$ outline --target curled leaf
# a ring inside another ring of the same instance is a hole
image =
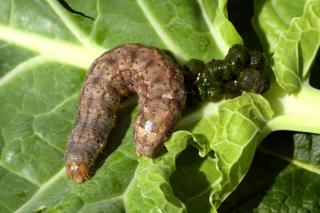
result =
[[[276,81],[283,89],[289,93],[295,93],[299,91],[303,82],[308,79],[310,68],[315,58],[320,45],[320,1],[311,1],[306,3],[303,16],[293,19],[288,30],[282,33],[279,38],[278,45],[275,50],[273,57],[274,62],[273,69],[276,76]]]
[[[210,198],[213,206],[218,207],[225,199],[238,185],[250,167],[256,148],[268,131],[266,127],[267,122],[272,118],[273,112],[267,100],[260,95],[248,93],[244,93],[243,95],[225,102],[219,107],[219,115],[216,127],[216,133],[210,144],[210,146],[214,152],[218,161],[218,168],[222,171],[223,177],[220,186],[217,190],[213,190]]]

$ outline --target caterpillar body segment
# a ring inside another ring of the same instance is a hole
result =
[[[89,176],[97,156],[106,144],[106,140],[111,130],[115,125],[115,118],[116,112],[120,105],[122,99],[136,93],[138,96],[139,111],[134,126],[134,135],[137,155],[142,156],[155,157],[174,128],[181,115],[183,109],[185,105],[186,95],[184,84],[183,73],[173,61],[159,49],[152,47],[136,44],[128,44],[119,46],[105,53],[96,60],[91,67],[85,79],[80,96],[80,100],[77,117],[74,127],[69,137],[65,156],[67,173],[70,178],[74,181],[80,183],[86,180]]]

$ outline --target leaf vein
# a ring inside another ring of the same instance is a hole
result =
[[[25,175],[19,173],[11,169],[10,169],[7,167],[2,163],[0,163],[0,166],[11,173],[12,173],[18,176],[23,179],[24,179],[33,184],[37,186],[38,187],[40,187],[39,183],[36,182],[29,177],[28,177]]]
[[[141,9],[148,21],[160,38],[170,51],[172,51],[177,58],[182,61],[184,61],[188,58],[185,54],[181,49],[180,47],[176,45],[172,39],[168,34],[162,27],[160,23],[158,23],[158,22],[152,13],[143,0],[136,0],[136,1],[138,5]]]
[[[216,43],[219,48],[219,50],[221,50],[223,56],[225,54],[223,53],[227,53],[229,48],[225,43],[223,38],[210,19],[210,18],[203,3],[203,0],[197,0],[198,5],[199,4],[201,11],[203,17],[211,35],[211,36]]]
[[[65,174],[65,168],[63,167],[62,169],[57,172],[54,176],[47,181],[33,194],[31,198],[18,209],[14,212],[17,213],[21,213],[25,212],[24,208],[28,208],[28,205],[31,205],[36,198],[41,197],[41,194],[52,185],[62,178]]]
[[[33,117],[37,118],[43,116],[48,115],[55,112],[56,111],[70,101],[78,97],[79,96],[79,92],[78,91],[74,93],[67,97],[51,109],[48,111],[34,115],[36,116]]]
[[[87,37],[74,23],[68,15],[64,12],[64,8],[55,0],[46,0],[49,5],[53,10],[59,17],[62,21],[64,24],[70,31],[78,40],[78,41],[86,47],[89,48],[96,49],[100,52],[102,48],[97,46],[96,44],[90,41]]]
[[[14,68],[10,71],[5,74],[0,80],[0,87],[7,83],[23,72],[33,67],[38,65],[49,61],[49,58],[42,55],[41,56],[37,56],[29,59],[20,64]]]
[[[35,33],[21,31],[4,25],[0,24],[0,39],[17,45],[42,54],[48,56],[50,59],[82,68],[87,69],[90,65],[102,52],[106,51],[105,49],[99,50],[95,50],[89,49],[79,45],[75,45],[68,42],[55,40]]]

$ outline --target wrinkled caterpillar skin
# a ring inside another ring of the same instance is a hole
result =
[[[139,109],[134,128],[134,134],[137,156],[143,156],[154,157],[159,151],[163,144],[174,128],[176,123],[181,116],[181,112],[185,105],[186,95],[184,84],[183,73],[175,63],[167,56],[163,52],[156,48],[135,44],[129,44],[117,47],[105,53],[94,62],[89,71],[84,82],[81,92],[80,101],[77,118],[73,129],[68,141],[67,149],[65,157],[67,173],[71,180],[80,183],[86,180],[90,174],[90,171],[98,154],[103,148],[106,142],[106,139],[114,126],[115,114],[120,105],[122,98],[127,97],[133,93],[137,93],[139,100]]]

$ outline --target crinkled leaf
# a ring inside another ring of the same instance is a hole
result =
[[[202,147],[200,154],[207,154],[204,160],[194,163],[194,160],[178,159],[177,165],[182,161],[183,163],[174,174],[172,180],[174,189],[176,193],[188,207],[188,210],[199,211],[207,211],[208,206],[212,205],[212,211],[216,211],[219,206],[226,198],[238,185],[245,175],[250,166],[257,146],[268,131],[266,127],[267,122],[272,118],[273,112],[269,104],[261,95],[246,93],[241,96],[221,103],[219,106],[209,104],[202,108],[198,112],[184,118],[181,123],[191,123],[186,127],[193,133],[195,137],[203,140],[199,146],[199,139],[195,147]],[[197,180],[193,187],[188,186],[191,178]],[[195,124],[191,121],[196,119],[197,115],[202,115],[200,120]],[[213,127],[212,133],[208,133],[209,126]],[[196,174],[200,172],[204,178]],[[210,196],[210,203],[206,198]],[[189,152],[194,154],[194,151],[189,150]],[[195,193],[195,197],[190,195]],[[207,161],[211,161],[209,165]],[[182,179],[186,181],[178,181]],[[191,175],[190,170],[193,171]]]
[[[209,200],[209,198],[211,191],[218,187],[222,177],[222,173],[218,167],[217,160],[211,151],[209,141],[211,141],[215,134],[214,125],[215,127],[218,117],[218,104],[211,103],[207,103],[191,113],[186,115],[180,122],[178,126],[180,128],[186,129],[190,131],[195,139],[191,144],[197,148],[188,147],[177,160],[177,169],[173,174],[170,181],[172,185],[175,194],[183,201],[187,208],[188,212],[204,212],[215,211],[216,207],[212,206]],[[204,157],[200,158],[199,159],[199,155]]]
[[[270,59],[273,63],[273,69],[276,76],[277,83],[288,93],[293,93],[298,92],[303,82],[308,79],[310,69],[318,50],[320,43],[320,34],[319,30],[320,26],[319,9],[320,0],[315,0],[305,1],[307,0],[291,1],[265,0],[263,1],[255,1],[255,14],[253,21],[255,29],[258,34],[264,48],[270,55],[274,54]]]
[[[260,146],[253,162],[253,165],[245,178],[241,183],[235,192],[231,194],[221,207],[221,212],[279,212],[283,211],[288,212],[318,212],[320,207],[318,198],[319,196],[318,190],[320,182],[319,181],[320,169],[319,135],[297,133],[291,132],[283,132],[275,132],[268,136]]]
[[[71,183],[65,176],[63,156],[67,137],[72,127],[78,101],[78,93],[85,74],[92,61],[104,51],[122,43],[141,43],[155,46],[170,51],[177,58],[184,61],[194,57],[205,61],[213,57],[223,57],[229,46],[242,41],[226,17],[226,1],[186,1],[182,0],[172,1],[128,1],[120,0],[96,1],[72,0],[62,1],[48,0],[12,1],[0,0],[0,156],[0,212],[27,212],[38,211],[57,212],[61,211],[72,212],[122,212],[126,209],[135,209],[140,205],[149,206],[156,202],[154,199],[161,199],[161,204],[173,211],[182,211],[185,207],[172,193],[168,180],[174,169],[174,157],[184,148],[184,136],[180,136],[182,142],[161,158],[154,161],[144,159],[139,162],[135,158],[131,123],[135,114],[128,110],[120,116],[118,125],[110,137],[105,155],[92,179],[81,185]],[[184,194],[186,199],[192,200],[186,206],[191,206],[195,209],[208,201],[208,197],[200,192],[207,188],[211,189],[211,184],[222,176],[212,158],[207,157],[196,162],[208,179],[207,183],[194,193]],[[144,167],[162,170],[160,176],[153,172],[143,171]],[[213,136],[208,125],[203,137],[209,140]],[[139,200],[141,195],[151,193],[150,189],[154,190],[149,200]],[[208,152],[206,143],[197,142],[203,146],[203,154]],[[193,185],[193,181],[202,179],[195,174],[189,185]],[[193,130],[200,136],[199,128],[195,122]],[[139,173],[149,177],[133,179]],[[140,182],[146,185],[144,189],[130,186],[139,186]],[[179,161],[183,163],[183,158],[188,159],[188,155],[183,155]],[[167,156],[173,160],[164,165]],[[187,168],[181,163],[179,168]]]
[[[301,211],[302,212],[306,211],[309,212],[319,212],[320,210],[319,199],[320,195],[319,191],[320,183],[319,174],[315,174],[298,168],[296,166],[290,165],[280,174],[271,190],[268,193],[259,206],[258,209],[259,212],[277,212],[281,211],[293,212],[293,211],[297,212]]]
[[[209,199],[210,194],[212,190],[218,186],[222,179],[222,175],[217,165],[217,161],[213,155],[208,155],[202,158],[198,158],[198,150],[190,146],[177,158],[177,169],[172,175],[170,181],[173,188],[174,192],[180,199],[186,205],[188,212],[207,212],[216,210],[216,208],[211,206]]]
[[[139,163],[132,181],[124,194],[126,195],[125,202],[128,204],[126,209],[130,212],[164,211],[167,212],[181,212],[186,210],[185,206],[174,194],[171,186],[169,182],[169,179],[172,173],[175,169],[175,162],[178,155],[185,149],[192,139],[192,135],[186,131],[179,131],[174,133],[170,140],[166,143],[167,153],[154,160],[144,157],[139,160]]]
[[[210,145],[218,160],[218,166],[223,175],[222,181],[219,183],[219,187],[211,192],[211,201],[214,206],[218,207],[237,186],[243,178],[250,166],[257,146],[265,135],[267,130],[265,129],[267,121],[271,119],[273,115],[273,112],[268,102],[260,95],[246,93],[241,96],[227,101],[222,104],[219,109],[219,115],[216,127],[216,133]]]
[[[320,160],[319,143],[320,139],[319,135],[303,134],[296,134],[294,138],[294,142],[293,157],[291,158],[280,153],[277,153],[273,151],[269,151],[266,153],[277,156],[291,163],[290,165],[282,171],[271,188],[261,202],[257,209],[258,211],[277,212],[284,210],[288,212],[320,212],[320,195],[319,191],[320,183]]]
[[[172,135],[171,139],[166,143],[167,153],[155,159],[151,159],[144,157],[140,158],[133,175],[124,182],[129,181],[125,191],[111,198],[100,200],[89,205],[84,206],[81,208],[81,212],[103,211],[107,210],[113,212],[120,212],[124,211],[131,212],[155,212],[159,211],[172,212],[185,212],[186,210],[185,206],[174,194],[169,181],[170,175],[175,169],[175,161],[177,157],[186,147],[192,140],[192,135],[186,131],[178,131]],[[69,199],[63,201],[49,211],[61,209],[59,210],[65,210],[67,206],[68,208],[74,208],[74,205],[69,205],[77,203],[83,206],[83,202],[77,197],[74,196]],[[87,193],[90,193],[90,185],[77,192],[80,197]],[[118,173],[120,168],[115,167],[122,165],[118,163],[109,172],[114,172]],[[97,185],[101,184],[100,181],[92,180],[91,185]],[[124,175],[127,173],[122,171],[119,175]],[[102,176],[102,181],[107,181]],[[92,199],[95,199],[94,194],[93,195]],[[131,158],[134,156],[126,156]],[[135,161],[133,158],[131,161]],[[122,169],[126,169],[124,166]],[[101,190],[107,190],[107,188]]]
[[[290,24],[291,20],[295,17],[302,16],[303,12],[304,5],[307,0],[297,0],[293,1],[287,0],[254,0],[254,10],[253,25],[260,39],[266,53],[272,54],[277,46],[279,35],[283,32],[287,30]]]
[[[289,93],[293,93],[298,92],[302,84],[307,78],[309,74],[310,68],[315,58],[320,45],[320,0],[311,1],[306,4],[303,16],[293,19],[288,30],[284,32],[280,35],[277,47],[273,56],[274,63],[273,67],[277,82],[281,87]]]
[[[198,105],[197,109],[193,109],[183,117],[180,121],[177,126],[178,129],[186,129],[192,132],[193,136],[197,139],[193,145],[199,149],[199,155],[203,157],[207,155],[211,150],[209,141],[211,141],[215,134],[215,130],[214,125],[215,127],[218,117],[218,113],[219,103],[204,103],[206,104]]]

